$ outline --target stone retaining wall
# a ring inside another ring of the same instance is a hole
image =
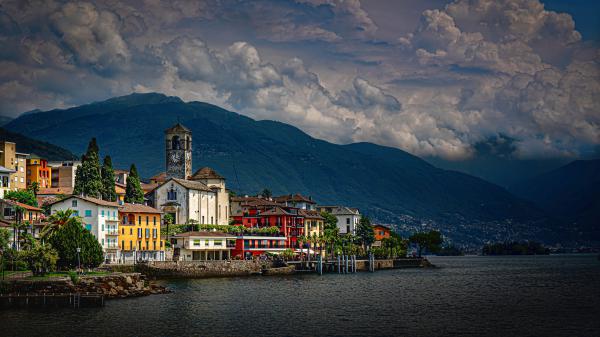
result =
[[[195,278],[216,277],[239,276],[244,276],[256,274],[260,274],[263,269],[270,268],[270,263],[256,261],[236,260],[224,261],[172,261],[150,262],[136,265],[136,270],[149,277],[158,278]]]

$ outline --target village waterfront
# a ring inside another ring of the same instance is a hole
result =
[[[81,308],[20,309],[0,311],[3,336],[39,335],[88,336],[105,336],[114,334],[144,336],[218,336],[283,335],[287,336],[344,335],[437,335],[472,336],[493,335],[596,336],[600,334],[600,263],[594,255],[548,255],[492,257],[475,256],[457,257],[428,257],[438,268],[384,270],[373,273],[339,274],[311,274],[271,277],[249,277],[159,281],[174,292],[168,294],[106,302],[105,307]]]

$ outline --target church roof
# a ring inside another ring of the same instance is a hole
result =
[[[165,133],[179,133],[177,132],[191,133],[191,130],[179,123],[178,123],[173,126],[165,130]]]
[[[225,178],[219,174],[213,169],[209,167],[205,167],[198,170],[193,174],[191,178],[192,180],[209,179],[220,179],[224,180]]]
[[[168,183],[168,181],[172,180],[176,182],[186,188],[189,189],[204,191],[212,191],[208,186],[201,182],[197,181],[188,180],[175,178],[171,178],[164,184]]]

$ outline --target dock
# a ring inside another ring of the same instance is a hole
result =
[[[105,302],[105,297],[103,294],[91,293],[12,293],[10,294],[0,294],[0,308],[21,307],[71,307],[75,308],[86,307],[103,307]]]

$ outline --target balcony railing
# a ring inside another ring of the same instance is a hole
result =
[[[106,233],[106,235],[113,236],[117,236],[119,235],[119,231],[117,230],[107,230]]]

